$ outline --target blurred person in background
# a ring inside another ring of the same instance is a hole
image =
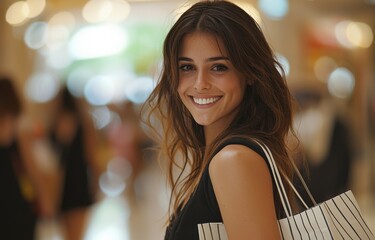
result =
[[[61,189],[57,212],[61,217],[62,227],[66,239],[71,240],[79,240],[83,239],[83,234],[86,227],[88,209],[94,203],[94,195],[96,191],[96,180],[96,162],[95,158],[96,138],[92,122],[88,115],[88,109],[75,98],[71,94],[65,86],[61,91],[56,100],[57,105],[55,109],[56,112],[51,124],[50,133],[50,137],[53,148],[57,154],[60,163],[61,181]]]
[[[37,217],[36,192],[38,181],[38,174],[36,166],[30,157],[32,156],[28,150],[27,133],[19,131],[19,122],[22,110],[21,103],[11,79],[6,77],[0,77],[0,189],[1,193],[0,202],[0,239],[13,240],[24,240],[35,239],[35,230]]]
[[[114,111],[118,114],[119,118],[111,123],[108,128],[108,138],[114,160],[113,164],[118,167],[117,171],[121,176],[126,178],[127,186],[127,192],[129,199],[137,198],[137,190],[135,184],[137,178],[143,167],[143,147],[147,139],[141,128],[139,115],[135,106],[131,101],[126,101],[118,105],[111,106]]]
[[[305,87],[295,90],[294,94],[299,106],[299,110],[294,119],[295,124],[295,128],[299,137],[301,146],[299,155],[298,153],[295,159],[299,162],[303,159],[307,166],[302,172],[305,180],[312,194],[317,202],[322,202],[349,190],[351,168],[353,159],[352,143],[350,142],[351,136],[349,126],[346,120],[340,115],[335,106],[332,98],[327,91],[324,86],[313,86],[309,88]],[[305,195],[304,199],[309,199],[301,185],[300,193]]]

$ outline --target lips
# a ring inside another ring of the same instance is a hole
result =
[[[201,105],[205,105],[214,103],[218,101],[221,97],[214,97],[202,98],[192,97],[192,98],[194,102],[195,103]]]

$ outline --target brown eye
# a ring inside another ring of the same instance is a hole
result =
[[[222,72],[228,70],[228,67],[224,66],[226,65],[219,64],[217,65],[216,65],[211,69],[214,71]]]
[[[184,72],[194,70],[194,67],[192,65],[188,64],[183,64],[185,65],[181,65],[179,68],[180,70]]]

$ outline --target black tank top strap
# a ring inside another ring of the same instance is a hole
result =
[[[257,143],[246,138],[238,137],[234,137],[225,141],[218,146],[213,153],[210,160],[221,150],[226,146],[228,145],[235,144],[243,145],[248,147],[257,153],[265,159],[267,159],[267,158],[264,152],[260,146]]]

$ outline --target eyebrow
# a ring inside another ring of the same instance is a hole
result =
[[[229,61],[229,58],[224,56],[220,56],[216,57],[212,57],[207,59],[208,62],[223,60]],[[190,58],[186,57],[182,57],[178,58],[178,61],[186,61],[190,62],[194,61]]]

